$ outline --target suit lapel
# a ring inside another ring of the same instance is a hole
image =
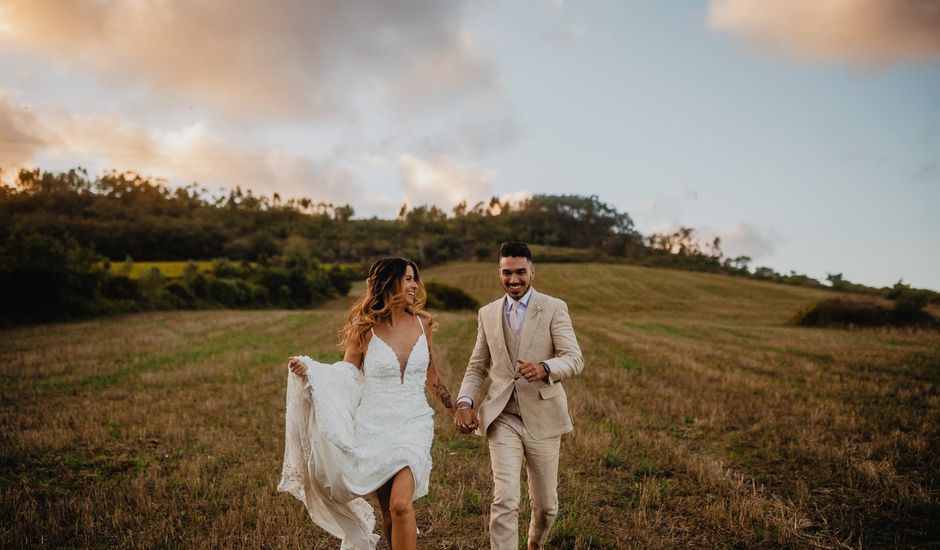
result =
[[[505,362],[510,372],[515,373],[515,366],[511,358],[508,345],[506,341],[503,328],[504,320],[505,297],[496,302],[492,308],[494,312],[490,317],[489,321],[490,327],[490,334],[495,334],[496,338],[497,348],[503,351]]]
[[[527,351],[537,331],[537,326],[540,320],[543,307],[542,302],[542,295],[533,289],[526,310],[526,314],[518,344],[517,353],[517,358],[526,358]]]

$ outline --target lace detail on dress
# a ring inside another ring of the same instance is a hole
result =
[[[346,453],[337,445],[347,435],[343,430],[321,429],[345,418],[349,424],[359,400],[357,374],[358,370],[352,364],[340,362],[333,365],[325,365],[302,357],[308,373],[327,382],[314,388],[309,382],[309,376],[304,380],[288,372],[285,420],[285,454],[278,491],[287,492],[304,503],[312,520],[334,536],[342,540],[341,548],[351,550],[374,550],[380,537],[374,533],[375,517],[371,505],[344,489],[341,464]],[[323,391],[332,388],[335,392]]]
[[[279,490],[288,492],[304,502],[313,521],[343,541],[343,549],[373,549],[379,537],[373,534],[375,519],[371,505],[360,497],[372,493],[405,467],[410,467],[415,480],[414,500],[427,494],[432,464],[430,450],[433,437],[433,411],[427,402],[424,391],[430,357],[423,325],[422,332],[412,349],[402,374],[399,360],[393,349],[375,335],[366,350],[362,371],[344,361],[329,366],[302,356],[308,374],[304,380],[292,374],[288,374],[287,409],[285,428],[285,457]]]
[[[360,475],[378,481],[378,486],[406,466],[410,467],[415,479],[415,500],[427,494],[431,463],[430,449],[433,437],[433,411],[427,402],[424,389],[430,357],[427,345],[426,335],[422,332],[411,351],[402,376],[399,359],[395,351],[378,336],[373,337],[368,346],[363,366],[365,383],[362,400],[356,414],[357,436],[357,450],[361,463]]]

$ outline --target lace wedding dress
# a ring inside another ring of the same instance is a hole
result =
[[[300,358],[308,369],[305,379],[288,372],[284,462],[278,490],[289,493],[304,502],[311,519],[329,533],[341,539],[343,550],[374,549],[380,537],[374,533],[375,519],[372,506],[361,497],[374,492],[404,467],[410,467],[415,481],[414,500],[427,494],[431,467],[430,449],[433,437],[433,411],[426,401],[424,388],[430,357],[423,325],[420,335],[411,350],[403,370],[396,352],[374,333],[367,348],[362,371],[346,361],[324,365],[305,356]]]

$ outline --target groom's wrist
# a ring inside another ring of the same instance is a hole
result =
[[[549,365],[545,362],[539,362],[545,372],[545,376],[541,378],[541,381],[547,384],[552,384],[553,382],[552,377],[551,379],[552,371]]]

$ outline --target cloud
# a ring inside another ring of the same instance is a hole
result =
[[[15,167],[20,166],[32,160],[38,150],[45,146],[50,138],[49,132],[39,120],[35,113],[26,107],[16,105],[9,96],[0,89],[0,167]]]
[[[184,103],[195,102],[229,115],[324,118],[353,111],[357,93],[388,97],[395,106],[411,108],[496,88],[495,69],[476,52],[471,38],[460,30],[465,2],[441,2],[437,0],[385,0],[377,2],[286,0],[273,4],[259,0],[203,0],[196,2],[102,2],[98,0],[6,0],[0,10],[0,46],[44,57],[66,68],[94,73],[109,87],[142,87],[160,99],[171,98]]]
[[[778,239],[748,223],[740,223],[717,230],[705,227],[696,229],[695,233],[698,246],[702,251],[708,251],[716,236],[720,238],[720,249],[725,258],[734,258],[740,256],[747,256],[754,260],[772,255],[774,251],[774,242]],[[672,234],[684,226],[673,223],[662,223],[651,226],[647,234]]]
[[[463,200],[472,205],[479,201],[487,201],[492,195],[494,173],[476,165],[460,165],[450,156],[438,156],[425,161],[411,154],[406,153],[400,156],[400,166],[401,178],[405,193],[406,203],[413,205],[434,205],[447,210]]]
[[[388,91],[394,104],[408,111],[418,111],[437,104],[468,96],[482,94],[495,89],[496,76],[493,69],[477,52],[468,34],[459,32],[455,41],[446,41],[440,49],[417,52],[410,64],[403,68],[405,73],[389,82]]]
[[[770,256],[774,251],[774,238],[750,224],[740,223],[719,230],[710,238],[721,237],[720,246],[726,257],[732,258],[744,255],[754,259]]]
[[[430,157],[447,155],[465,158],[481,159],[495,153],[503,152],[513,144],[521,133],[521,127],[511,109],[498,108],[487,110],[474,117],[466,116],[450,122],[434,132],[419,139],[409,141],[393,138],[386,139],[376,150],[385,150],[396,147]]]
[[[533,193],[523,190],[503,194],[499,196],[499,200],[504,203],[508,203],[512,206],[517,206],[533,197]]]
[[[648,199],[636,203],[628,209],[629,213],[634,217],[646,217],[658,214],[660,210],[660,206],[658,200]]]
[[[269,195],[276,191],[283,197],[309,197],[317,201],[340,203],[354,201],[359,195],[359,186],[351,172],[340,163],[329,159],[319,161],[270,149],[264,150],[250,149],[227,142],[214,135],[206,124],[200,123],[165,132],[149,130],[110,113],[70,114],[52,110],[36,112],[14,104],[7,96],[0,94],[0,164],[9,170],[36,164],[41,157],[45,164],[53,163],[72,167],[78,165],[131,170],[143,174],[187,183],[195,180],[205,186],[220,185],[231,187],[237,184],[247,187],[258,193]]]
[[[933,0],[711,0],[706,23],[713,28],[726,30],[743,35],[749,41],[802,58],[816,60],[843,60],[859,64],[874,64],[878,65],[907,61],[931,61],[940,58],[940,3]]]
[[[521,134],[521,126],[512,112],[505,112],[494,117],[487,117],[467,118],[459,122],[454,134],[458,136],[458,142],[454,149],[472,157],[481,157],[506,150]]]

